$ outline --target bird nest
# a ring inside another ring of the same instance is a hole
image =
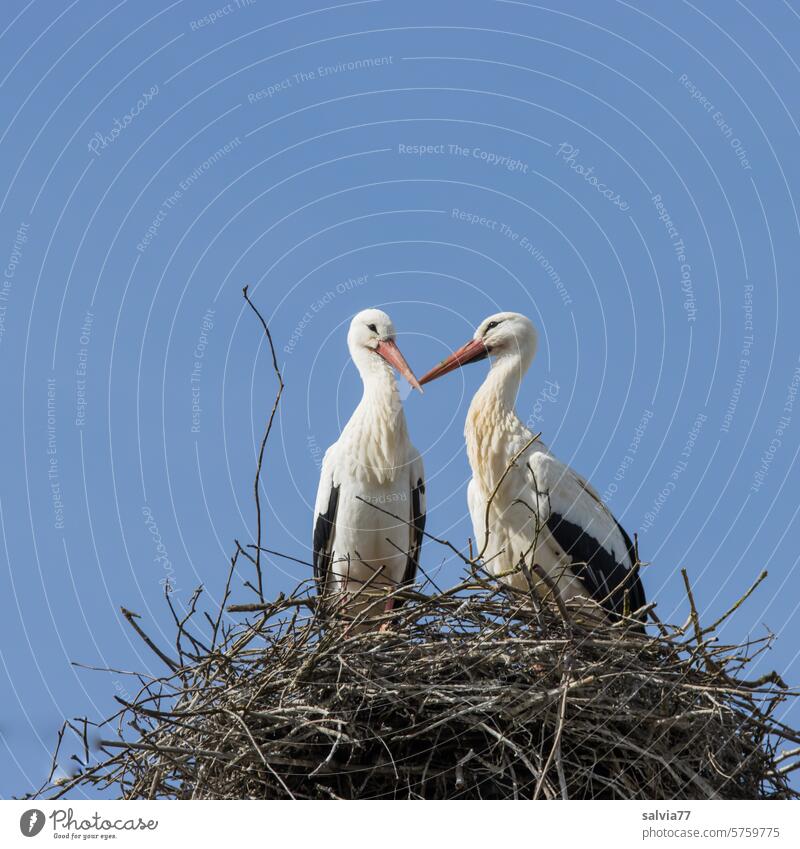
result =
[[[800,742],[800,736],[777,719],[780,706],[793,696],[776,673],[746,681],[747,666],[770,645],[770,635],[744,646],[722,645],[714,637],[720,621],[703,629],[688,586],[691,614],[685,626],[667,626],[657,620],[647,636],[623,625],[580,625],[564,605],[500,588],[473,573],[451,590],[430,595],[404,590],[404,605],[386,616],[388,628],[357,633],[358,628],[318,618],[315,598],[308,585],[270,602],[228,606],[237,616],[233,626],[211,617],[206,643],[190,626],[193,619],[178,619],[177,657],[172,657],[153,643],[129,611],[128,619],[171,671],[157,680],[140,678],[142,687],[113,718],[100,726],[99,754],[90,753],[91,723],[69,724],[82,738],[85,754],[81,769],[71,777],[48,782],[37,794],[54,798],[69,793],[110,791],[123,798],[235,799],[496,798],[745,799],[798,797],[788,780],[796,752],[778,753],[782,741]]]

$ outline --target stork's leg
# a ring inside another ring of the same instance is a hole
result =
[[[385,602],[384,609],[384,613],[391,613],[394,607],[395,602],[395,598],[391,597]],[[392,623],[391,620],[387,620],[380,626],[379,631],[384,632],[389,631]]]

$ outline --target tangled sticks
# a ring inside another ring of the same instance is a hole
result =
[[[220,642],[205,649],[179,625],[177,670],[144,685],[115,718],[119,736],[100,742],[101,760],[71,778],[42,788],[39,794],[55,798],[73,790],[96,791],[112,788],[122,798],[274,799],[279,798],[792,798],[798,795],[787,782],[798,750],[777,754],[782,741],[800,742],[800,736],[776,719],[777,707],[793,696],[775,674],[748,683],[743,677],[748,665],[769,645],[770,637],[744,647],[713,644],[713,631],[700,629],[694,610],[687,629],[659,624],[660,636],[644,637],[617,626],[591,629],[563,620],[563,610],[553,603],[532,606],[528,597],[501,589],[473,574],[453,589],[430,596],[409,591],[389,630],[344,636],[339,626],[322,627],[310,587],[268,603],[232,606],[256,615],[218,634]]]
[[[798,798],[788,778],[800,765],[800,734],[781,722],[778,715],[795,696],[775,672],[748,682],[747,670],[771,644],[771,635],[738,646],[718,643],[718,628],[748,597],[765,575],[723,616],[707,628],[701,624],[687,575],[683,573],[691,616],[683,626],[664,625],[650,608],[654,633],[645,636],[618,625],[583,625],[552,591],[545,601],[485,579],[479,558],[466,557],[451,543],[428,536],[457,554],[466,564],[463,582],[444,592],[427,581],[419,590],[397,589],[405,604],[388,614],[367,613],[373,621],[386,617],[389,630],[358,633],[322,616],[312,586],[303,583],[290,595],[265,601],[261,542],[259,484],[265,446],[284,385],[273,356],[279,387],[260,448],[255,485],[259,545],[244,548],[238,543],[217,615],[199,614],[200,590],[180,618],[171,606],[176,630],[175,655],[154,643],[134,613],[123,611],[131,626],[167,668],[164,677],[134,676],[141,687],[132,698],[116,697],[121,711],[95,727],[87,720],[64,723],[48,780],[34,796],[52,798],[109,791],[123,798],[237,799],[244,798],[600,798],[645,799],[722,798]],[[77,733],[82,749],[75,774],[54,780],[66,729]],[[255,583],[244,580],[257,602],[230,605],[232,578],[244,564],[255,571]],[[101,736],[94,752],[89,739]]]

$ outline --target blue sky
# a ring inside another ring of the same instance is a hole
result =
[[[529,2],[231,2],[9,3],[0,28],[0,237],[1,525],[0,566],[0,795],[20,794],[42,781],[62,717],[106,715],[134,686],[126,675],[84,671],[70,663],[162,672],[119,615],[121,604],[139,613],[162,643],[172,639],[162,594],[168,578],[181,606],[200,583],[218,600],[234,538],[252,540],[254,517],[251,488],[257,444],[276,389],[260,330],[240,297],[246,282],[272,328],[287,386],[264,465],[265,538],[270,547],[307,559],[319,460],[355,406],[361,389],[344,344],[349,318],[368,305],[387,309],[399,330],[401,347],[418,375],[467,338],[482,318],[501,309],[526,312],[540,330],[540,350],[518,399],[520,416],[595,485],[630,532],[639,531],[646,589],[664,619],[683,621],[687,612],[679,569],[685,566],[708,621],[736,600],[764,568],[771,576],[722,633],[733,641],[774,631],[779,637],[757,671],[775,667],[797,684],[797,573],[800,338],[797,329],[800,10],[796,3],[715,3]],[[464,545],[471,531],[465,503],[468,469],[461,436],[466,407],[486,368],[483,364],[451,376],[406,401],[411,436],[426,458],[430,531]],[[444,549],[426,543],[422,562],[441,584],[455,579],[460,569]],[[290,589],[309,570],[277,558],[268,563],[268,592]]]

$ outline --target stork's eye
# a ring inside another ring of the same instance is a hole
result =
[[[377,328],[375,324],[369,324],[368,327],[373,333],[378,333]]]
[[[492,321],[487,325],[485,333],[493,329],[498,326],[501,322],[502,320],[500,321]]]

